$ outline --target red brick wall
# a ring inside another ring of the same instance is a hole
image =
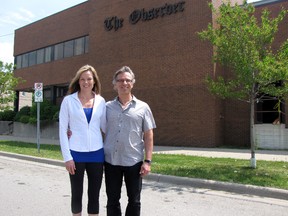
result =
[[[114,72],[124,65],[129,65],[136,75],[136,82],[133,91],[136,97],[146,102],[150,105],[156,121],[157,127],[155,131],[155,144],[182,146],[212,147],[222,145],[247,146],[250,140],[249,125],[249,104],[237,101],[223,101],[210,94],[204,82],[205,75],[214,73],[214,67],[212,61],[213,50],[209,42],[200,40],[197,33],[207,28],[208,23],[212,22],[212,15],[206,1],[192,0],[186,0],[184,11],[147,21],[140,21],[134,25],[129,23],[129,15],[136,9],[143,9],[148,10],[170,4],[174,4],[181,1],[147,0],[143,1],[135,0],[126,1],[104,0],[91,0],[87,2],[17,30],[15,38],[15,55],[88,34],[90,38],[89,53],[84,55],[64,59],[15,71],[16,75],[25,78],[27,82],[19,85],[17,90],[32,89],[34,82],[43,82],[45,86],[57,85],[69,82],[79,67],[85,64],[92,64],[99,73],[102,84],[102,94],[108,101],[116,96],[111,83]],[[104,26],[104,19],[114,16],[123,19],[123,27],[116,30],[107,31]],[[280,34],[276,40],[286,37]],[[272,5],[276,12],[278,6]],[[287,28],[283,31],[287,36]]]
[[[130,1],[116,1],[109,0],[103,1],[91,0],[95,13],[91,14],[91,19],[99,25],[91,25],[91,32],[90,36],[91,44],[90,60],[99,70],[103,85],[104,95],[107,99],[112,99],[116,94],[112,89],[111,82],[114,72],[123,65],[129,65],[136,75],[136,82],[134,89],[135,96],[149,103],[155,117],[157,126],[155,133],[155,143],[165,145],[200,146],[214,146],[220,144],[221,138],[220,132],[219,104],[215,98],[210,95],[203,81],[206,74],[213,72],[213,65],[211,61],[212,52],[210,44],[200,41],[197,33],[206,27],[208,22],[212,21],[211,13],[206,2],[197,0],[185,1],[185,11],[144,22],[140,21],[136,25],[129,24],[129,15],[136,9],[143,9],[147,10],[163,6],[167,3],[176,3],[180,1],[140,1],[136,0]],[[116,31],[106,31],[104,27],[104,20],[111,16],[116,16],[124,19],[123,26]]]
[[[84,3],[46,18],[16,30],[15,32],[14,49],[14,55],[16,56],[23,53],[31,51],[61,42],[89,34],[89,14],[90,10],[89,5]],[[51,85],[69,83],[77,70],[79,68],[84,64],[88,62],[88,54],[84,55],[68,58],[48,63],[37,65],[19,70],[15,70],[15,75],[23,78],[25,82],[20,84],[17,89],[29,89],[33,88],[35,82],[43,82],[44,85]]]
[[[47,46],[82,36],[89,33],[89,10],[88,4],[83,3],[77,6],[63,11],[38,21],[31,24],[18,29],[15,31],[14,50],[14,56],[30,51],[32,51]]]

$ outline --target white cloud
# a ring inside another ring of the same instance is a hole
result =
[[[13,18],[10,16],[3,16],[2,18],[1,16],[0,23],[1,26],[6,26],[7,24],[16,25],[17,25],[17,22],[15,22],[14,18]]]
[[[22,8],[18,9],[25,14],[30,18],[31,18],[31,19],[36,17],[32,12],[26,9]]]
[[[0,26],[4,26],[7,24],[13,25],[14,26],[19,27],[25,23],[29,23],[33,21],[33,18],[35,18],[35,15],[31,12],[25,9],[21,8],[13,12],[10,12],[1,16],[0,22]]]
[[[8,43],[4,42],[5,43],[0,43],[0,50],[1,48],[0,56],[0,60],[5,63],[14,63],[13,50],[13,45],[12,43]]]

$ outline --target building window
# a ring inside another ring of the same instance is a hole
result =
[[[89,49],[89,36],[85,36],[83,37],[71,40],[44,48],[40,49],[20,55],[16,56],[15,59],[17,69],[35,65],[36,64],[40,64],[50,62],[54,60],[57,60],[73,56],[80,55],[86,53],[88,53]]]
[[[70,40],[72,41],[68,41],[64,43],[64,58],[71,57],[73,56],[74,44],[74,40]]]
[[[85,39],[85,53],[88,53],[89,49],[89,36],[86,36]]]
[[[23,67],[28,67],[29,55],[28,53],[27,53],[23,55],[22,58],[22,67],[25,68]]]
[[[45,50],[45,63],[48,62],[50,62],[52,59],[52,47],[46,47]]]
[[[54,60],[58,60],[63,59],[64,53],[64,45],[65,44],[61,43],[54,46]]]
[[[63,97],[67,94],[68,90],[68,86],[64,86],[66,87],[57,87],[56,92],[56,97],[58,98],[59,97]]]
[[[74,55],[79,55],[84,54],[85,38],[82,37],[82,38],[75,39],[74,48]]]
[[[44,56],[45,52],[44,51],[46,50],[43,49],[39,49],[41,50],[37,50],[37,64],[41,64],[44,63]]]
[[[36,51],[32,51],[34,52],[30,52],[29,55],[29,66],[32,66],[36,64]]]
[[[22,67],[22,55],[20,55],[16,57],[16,68],[19,69]]]
[[[273,97],[266,96],[261,99],[261,101],[256,104],[256,110],[255,114],[256,124],[274,124],[285,123],[285,105],[284,101],[279,101],[277,98]]]
[[[43,98],[44,98],[51,101],[52,96],[52,92],[51,89],[44,89],[43,92]]]

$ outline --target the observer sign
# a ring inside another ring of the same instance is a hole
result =
[[[183,12],[184,10],[185,1],[180,1],[180,2],[172,4],[166,4],[160,7],[148,9],[149,10],[143,9],[137,9],[132,12],[129,17],[129,23],[134,25],[140,21],[148,21],[162,17],[174,14],[179,12]],[[124,19],[123,18],[119,18],[116,16],[112,16],[114,17],[109,17],[105,19],[104,24],[106,30],[109,31],[113,29],[116,31],[120,28],[124,27],[123,26]]]

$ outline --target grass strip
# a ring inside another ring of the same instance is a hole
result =
[[[241,159],[223,158],[217,158],[170,154],[165,154],[155,153],[153,156],[152,172],[155,173],[176,176],[193,178],[197,178],[234,183],[247,184],[258,186],[269,187],[284,189],[288,189],[288,162],[268,161],[257,160],[257,169],[250,168],[250,161]],[[28,143],[11,141],[0,141],[0,151],[33,156],[37,157],[54,159],[58,160],[62,160],[62,157],[59,145],[50,145],[46,144],[40,146],[40,152],[38,152],[37,145],[32,143]]]

